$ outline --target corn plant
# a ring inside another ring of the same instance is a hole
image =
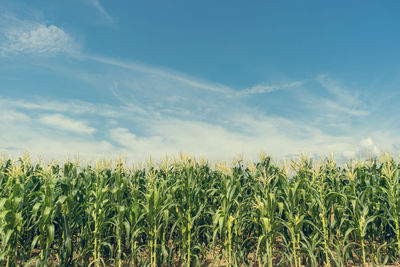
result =
[[[51,256],[53,243],[55,239],[56,216],[59,211],[59,206],[56,201],[55,190],[55,182],[54,166],[50,166],[47,170],[37,171],[42,180],[40,189],[37,193],[37,201],[32,210],[34,221],[33,223],[38,231],[32,243],[32,247],[33,249],[38,242],[40,249],[40,254],[36,264],[43,266],[53,265]]]
[[[58,256],[60,260],[60,264],[66,266],[72,264],[73,251],[74,249],[72,240],[73,238],[74,217],[79,214],[74,214],[74,195],[76,192],[74,189],[75,179],[74,170],[76,174],[76,170],[72,163],[68,162],[64,164],[64,176],[59,179],[57,184],[59,189],[58,193],[59,197],[58,198],[57,203],[60,208],[60,216],[62,217],[60,223],[60,227],[62,230],[62,235],[60,241],[60,250]]]
[[[395,243],[397,254],[397,259],[400,259],[400,200],[399,196],[400,194],[399,171],[396,163],[392,160],[388,160],[383,163],[382,174],[383,182],[384,180],[383,186],[380,186],[380,189],[383,193],[383,199],[380,200],[387,205],[382,205],[385,210],[385,214],[387,218],[389,225],[395,234],[396,239]]]
[[[182,261],[188,267],[193,265],[194,263],[199,266],[200,264],[200,257],[204,250],[199,244],[200,235],[199,234],[201,230],[197,220],[201,219],[207,203],[206,192],[201,186],[201,181],[197,180],[202,177],[198,173],[199,169],[192,160],[187,160],[184,163],[177,166],[177,170],[175,174],[177,176],[173,191],[176,199],[175,208],[177,220],[172,228],[178,227],[179,231],[180,240],[182,243],[182,247],[179,247],[179,254],[182,255]]]
[[[340,191],[336,193],[335,189],[340,188],[336,186],[338,178],[340,180],[340,172],[338,172],[335,163],[330,159],[323,164],[315,167],[312,173],[312,179],[310,188],[310,192],[312,196],[311,202],[310,204],[311,214],[315,215],[313,221],[314,226],[322,240],[322,250],[323,258],[317,257],[318,262],[322,263],[326,266],[331,266],[331,259],[339,266],[341,259],[334,259],[340,257],[340,254],[335,256],[332,250],[333,246],[333,240],[335,231],[335,227],[339,227],[339,221],[343,216],[344,209],[341,206],[346,198]]]
[[[237,224],[237,221],[239,217],[238,210],[239,203],[238,198],[240,184],[236,181],[233,178],[232,172],[225,166],[221,168],[225,168],[226,172],[222,174],[221,185],[216,192],[217,201],[217,208],[213,216],[213,243],[214,245],[217,241],[221,241],[221,245],[225,252],[225,258],[229,267],[235,264],[233,254],[233,240],[235,232],[234,229]]]
[[[114,228],[116,243],[117,241],[116,264],[118,267],[122,266],[123,243],[123,239],[129,236],[130,228],[127,213],[128,215],[127,202],[128,198],[126,193],[128,189],[128,182],[125,171],[122,165],[122,163],[119,158],[116,170],[112,175],[114,186],[111,191],[112,198],[113,200],[110,207],[113,211],[114,215],[111,222]]]
[[[1,243],[2,245],[0,253],[0,261],[6,266],[16,266],[18,248],[22,242],[21,237],[21,231],[23,218],[22,215],[22,203],[24,191],[23,176],[22,170],[18,166],[14,166],[9,172],[9,176],[5,185],[5,191],[8,191],[8,197],[3,197],[0,201],[0,227]]]
[[[348,201],[347,213],[348,217],[345,238],[346,240],[350,234],[354,245],[360,248],[361,252],[362,253],[358,253],[358,250],[354,251],[358,256],[363,266],[366,266],[367,262],[366,247],[366,242],[369,241],[367,234],[368,226],[376,219],[376,215],[371,215],[369,199],[371,195],[370,194],[369,187],[364,189],[360,194],[356,189],[356,185],[352,183],[346,187],[348,190]],[[362,173],[359,175],[363,175]]]
[[[281,215],[278,208],[279,204],[276,190],[270,188],[270,186],[264,184],[261,196],[255,196],[255,202],[254,206],[256,209],[256,213],[255,217],[258,224],[261,229],[261,232],[258,237],[257,247],[258,265],[263,267],[263,261],[267,267],[273,267],[273,249],[275,239],[278,232],[276,230],[279,226],[279,221],[278,219]],[[265,181],[269,184],[272,181],[268,180],[270,181]]]
[[[173,204],[171,200],[171,195],[168,191],[167,182],[161,179],[157,180],[156,174],[153,169],[148,172],[147,190],[145,194],[145,201],[143,205],[145,224],[144,228],[147,234],[147,244],[149,259],[149,263],[151,267],[156,267],[159,261],[160,253],[165,253],[166,242],[165,237],[165,225],[169,225],[169,212],[168,208]]]
[[[143,227],[144,209],[141,196],[142,192],[140,189],[138,180],[141,179],[140,172],[136,172],[136,174],[128,184],[129,188],[129,193],[127,213],[128,221],[129,225],[125,226],[128,231],[127,235],[129,239],[130,261],[131,265],[135,266],[139,266],[139,259],[140,255],[139,251],[140,247],[140,237],[144,231]]]
[[[112,250],[111,246],[104,237],[104,234],[107,230],[111,223],[109,218],[109,214],[111,210],[110,203],[110,194],[111,194],[108,182],[109,177],[110,173],[108,169],[102,170],[97,166],[93,173],[95,177],[95,181],[92,189],[90,193],[91,197],[91,204],[88,208],[87,212],[92,223],[92,227],[93,245],[93,261],[89,264],[96,266],[105,265],[104,257],[103,259],[102,254],[102,248],[106,247],[110,250]]]
[[[280,222],[285,227],[287,231],[283,236],[283,241],[290,249],[284,253],[285,256],[293,266],[298,267],[302,264],[301,245],[301,240],[304,224],[309,222],[306,217],[307,213],[306,211],[309,199],[309,195],[308,193],[309,189],[307,185],[311,174],[311,170],[312,162],[306,159],[302,159],[301,161],[292,163],[292,168],[297,170],[297,175],[290,180],[286,180],[282,187],[282,192],[280,202],[282,202],[284,207],[283,208],[284,212]]]

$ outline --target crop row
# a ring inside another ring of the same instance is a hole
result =
[[[261,157],[259,161],[248,163],[239,160],[229,165],[213,165],[205,161],[182,156],[178,159],[129,168],[120,161],[112,163],[104,161],[85,165],[68,161],[61,164],[34,164],[25,159],[16,160],[6,159],[0,162],[0,265],[8,266],[202,266],[211,262],[232,266],[332,266],[397,264],[400,260],[400,203],[399,162],[390,157],[355,161],[339,166],[330,158],[317,163],[305,157],[285,164],[277,164],[267,156]]]

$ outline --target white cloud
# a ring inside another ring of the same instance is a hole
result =
[[[31,118],[25,114],[24,113],[13,110],[7,109],[0,109],[0,122],[14,122],[18,121],[21,122],[29,120]]]
[[[30,152],[34,158],[41,155],[48,159],[55,158],[62,159],[68,156],[76,156],[78,153],[83,159],[96,158],[106,156],[113,156],[117,155],[117,150],[111,143],[106,140],[99,139],[95,139],[92,135],[82,134],[77,135],[67,129],[60,129],[64,132],[60,133],[58,125],[49,125],[46,123],[40,123],[40,120],[29,116],[25,112],[19,111],[13,111],[0,105],[0,120],[2,127],[2,131],[0,131],[0,152],[4,152],[13,157],[19,156],[26,151]],[[52,123],[49,116],[45,121]],[[78,123],[77,127],[83,126]],[[66,121],[70,123],[71,119]]]
[[[88,116],[98,118],[92,113],[80,113],[80,121],[61,114],[46,114],[49,110],[35,110],[39,115],[27,116],[33,110],[14,106],[17,110],[6,112],[9,107],[3,106],[0,110],[0,120],[6,131],[0,132],[0,151],[5,151],[14,155],[21,153],[26,149],[36,155],[42,154],[48,157],[55,157],[62,158],[69,154],[73,156],[79,153],[82,158],[93,158],[105,156],[114,156],[120,154],[136,161],[144,160],[150,154],[157,159],[167,155],[175,155],[180,152],[185,152],[200,156],[204,156],[211,160],[231,159],[239,154],[254,158],[262,150],[279,158],[284,157],[290,157],[301,152],[305,152],[311,155],[327,155],[331,152],[348,157],[352,157],[371,149],[375,154],[379,151],[371,138],[359,138],[361,132],[356,132],[348,136],[334,136],[329,133],[300,121],[290,120],[282,117],[257,114],[247,107],[242,107],[239,112],[228,110],[224,113],[213,107],[217,121],[202,121],[192,116],[186,119],[182,119],[164,114],[160,117],[146,116],[143,120],[141,116],[135,117],[131,112],[116,118],[109,124],[103,118],[101,126],[92,127],[87,124]],[[113,106],[108,108],[117,110],[122,107]],[[354,147],[354,143],[360,143],[356,140],[362,140],[358,147]],[[100,138],[92,134],[95,130]],[[20,100],[14,100],[13,103],[20,103]],[[39,103],[32,102],[33,107]]]
[[[377,146],[373,142],[371,137],[369,137],[360,141],[360,147],[362,152],[368,153],[372,153],[373,155],[377,155],[379,152],[379,150]]]
[[[371,137],[366,138],[362,139],[361,140],[358,145],[352,150],[347,150],[343,152],[343,156],[347,159],[353,159],[358,157],[362,157],[377,156],[380,152],[380,150],[375,144]]]
[[[126,147],[130,147],[134,146],[137,142],[137,138],[135,134],[132,133],[127,130],[129,129],[117,127],[119,128],[114,128],[110,130],[111,139],[118,143],[119,144]]]
[[[99,104],[76,100],[66,100],[61,101],[52,99],[44,98],[40,98],[36,97],[33,101],[27,101],[23,99],[0,98],[0,106],[7,107],[13,109],[17,108],[19,109],[35,111],[49,111],[53,112],[75,114],[79,115],[84,114],[94,114],[97,116],[112,118],[120,116],[124,109],[116,109],[109,105],[105,104]]]
[[[135,158],[140,158],[140,155],[144,155],[152,153],[157,153],[161,150],[161,151],[165,149],[166,145],[161,137],[157,136],[149,136],[138,138],[135,133],[131,133],[129,129],[125,128],[117,127],[118,128],[113,128],[109,130],[111,140],[117,143],[128,151],[131,156]],[[121,150],[124,151],[124,149]]]
[[[150,154],[156,158],[160,158],[167,154],[174,155],[180,152],[185,152],[199,156],[204,156],[211,160],[218,160],[231,159],[235,156],[241,154],[254,158],[262,150],[278,157],[288,157],[301,152],[305,152],[315,155],[323,155],[331,152],[340,153],[351,148],[352,138],[346,137],[333,137],[314,129],[300,126],[292,122],[274,118],[256,118],[252,116],[240,117],[231,117],[230,123],[246,123],[242,126],[247,130],[239,129],[233,130],[223,126],[205,122],[172,119],[152,120],[142,126],[147,132],[140,137],[127,128],[114,128],[109,131],[111,140],[121,146],[119,152],[133,159],[143,159]],[[305,138],[301,138],[291,133],[305,130],[309,135]]]
[[[304,84],[305,83],[301,81],[297,81],[295,82],[287,83],[279,86],[275,85],[273,85],[259,84],[247,89],[243,90],[240,91],[236,93],[236,96],[244,96],[256,94],[260,94],[274,92],[274,91],[286,89],[300,86]]]
[[[44,124],[54,127],[58,129],[77,133],[91,133],[95,132],[96,129],[92,127],[88,126],[86,122],[79,120],[72,119],[61,114],[52,114],[48,115],[45,115],[41,117],[40,117],[39,121]]]
[[[6,15],[2,15],[0,19],[0,38],[1,42],[0,51],[2,55],[13,54],[24,54],[47,55],[45,56],[60,54],[58,53],[76,54],[78,47],[73,38],[61,28],[53,24],[48,25],[44,23],[33,21],[29,21],[21,20],[8,14]]]

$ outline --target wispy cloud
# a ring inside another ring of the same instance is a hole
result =
[[[163,82],[167,81],[165,87],[169,86],[173,80],[173,86],[175,87],[187,86],[184,88],[190,88],[212,92],[228,98],[246,96],[257,94],[261,94],[303,86],[306,81],[297,81],[280,84],[272,85],[265,83],[258,84],[246,89],[239,90],[219,83],[214,83],[196,78],[179,72],[147,65],[137,62],[128,62],[100,56],[88,55],[84,55],[86,59],[113,66],[133,72],[139,72],[144,74],[151,75],[151,80],[158,80],[161,78]],[[111,87],[114,94],[120,98],[119,93],[118,84]],[[153,90],[157,90],[153,85]],[[137,86],[137,82],[133,86]],[[138,79],[144,79],[142,77]]]
[[[362,109],[357,106],[358,107],[350,107],[346,105],[342,102],[337,102],[327,99],[325,99],[321,101],[321,102],[325,108],[325,109],[330,110],[334,112],[338,115],[343,114],[343,113],[352,116],[357,116],[359,117],[368,115],[370,113],[366,110]]]
[[[107,22],[111,24],[115,24],[116,23],[114,18],[111,16],[109,14],[101,4],[99,0],[87,0],[87,2],[93,6],[103,17]]]
[[[86,55],[85,58],[91,60],[101,63],[112,65],[124,69],[137,72],[146,73],[169,79],[186,85],[192,87],[199,89],[227,94],[232,94],[234,93],[233,89],[227,86],[221,84],[204,81],[175,71],[166,70],[158,67],[154,67],[140,63],[136,62],[126,62],[100,56]]]
[[[42,23],[41,22],[24,20],[19,19],[9,14],[0,15],[0,39],[2,44],[0,46],[0,54],[4,56],[10,54],[30,54],[46,56],[55,55],[60,53],[77,54],[78,46],[72,37],[62,29],[55,25]]]
[[[29,116],[22,112],[17,111],[12,109],[0,109],[0,121],[3,122],[21,122],[26,121],[30,119]]]
[[[141,115],[124,111],[110,121],[100,118],[89,110],[79,113],[79,118],[70,115],[68,110],[63,114],[45,109],[30,109],[25,106],[34,107],[38,106],[38,100],[32,101],[29,106],[27,101],[14,99],[9,105],[0,107],[0,122],[8,131],[0,131],[0,150],[15,154],[22,153],[26,148],[35,155],[42,154],[48,157],[63,157],[68,154],[73,155],[79,152],[82,157],[94,157],[111,156],[120,154],[134,160],[143,160],[150,154],[156,158],[160,158],[167,154],[171,155],[181,152],[188,152],[199,156],[203,155],[212,160],[231,158],[239,154],[243,154],[252,157],[262,150],[278,157],[284,157],[303,152],[307,152],[311,155],[324,155],[333,152],[341,156],[357,155],[367,149],[379,150],[372,138],[381,144],[383,140],[390,140],[394,142],[400,142],[394,135],[384,136],[377,132],[369,132],[371,138],[365,138],[365,132],[361,129],[356,130],[350,135],[335,135],[318,127],[300,121],[287,119],[281,116],[268,116],[264,114],[256,114],[252,108],[242,105],[239,112],[229,105],[222,108],[211,106],[214,120],[206,120],[202,117],[191,116],[184,118],[162,112],[159,117],[147,114],[144,120]],[[104,107],[116,111],[125,108],[120,105],[111,106],[86,102],[81,102],[82,105],[95,105],[99,111]],[[97,120],[102,123],[96,124],[91,123]],[[30,116],[31,111],[39,112]],[[14,105],[21,102],[26,105]]]
[[[241,90],[234,95],[239,96],[245,96],[257,94],[269,93],[280,90],[296,87],[303,85],[305,83],[302,81],[295,81],[297,82],[284,83],[286,84],[279,85],[275,85],[259,84],[247,89]]]
[[[355,88],[351,88],[351,90],[335,79],[327,75],[318,75],[315,80],[308,83],[307,89],[303,90],[297,95],[297,99],[303,104],[303,107],[313,113],[313,120],[318,120],[322,128],[331,125],[342,125],[347,124],[349,127],[354,121],[367,116],[371,113],[370,106],[366,105],[364,101],[360,98],[359,94]],[[337,129],[341,128],[335,127]]]
[[[39,121],[44,124],[51,126],[64,131],[68,131],[76,133],[91,133],[95,132],[96,129],[87,125],[87,123],[81,120],[78,120],[70,118],[61,114],[48,114],[50,115],[45,115],[40,118]]]
[[[353,89],[351,93],[348,89],[344,88],[346,87],[341,86],[337,80],[333,79],[327,75],[317,75],[316,79],[322,86],[336,98],[344,105],[349,107],[353,107],[361,104],[361,101],[359,99],[359,94],[355,93],[357,91]]]
[[[87,115],[95,114],[96,116],[112,118],[119,117],[123,109],[117,109],[107,104],[97,105],[99,104],[77,100],[70,100],[64,99],[63,101],[52,99],[40,97],[36,97],[28,101],[24,99],[20,99],[4,98],[0,97],[0,106],[7,108],[14,109],[16,108],[24,110],[33,111],[56,112],[61,113],[66,113],[80,115],[84,114]]]

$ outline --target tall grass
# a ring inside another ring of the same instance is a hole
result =
[[[400,163],[389,156],[349,162],[340,166],[331,158],[317,162],[305,157],[280,165],[265,155],[255,162],[236,161],[230,164],[213,164],[186,156],[130,168],[119,159],[115,162],[100,161],[93,164],[66,163],[34,164],[25,157],[15,160],[5,158],[0,163],[0,266],[199,266],[212,262],[229,266],[334,266],[399,264],[400,257]]]

